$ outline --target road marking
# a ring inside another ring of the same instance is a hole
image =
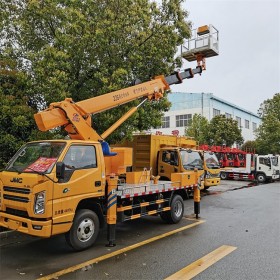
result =
[[[236,247],[224,245],[223,245],[210,253],[187,266],[181,270],[172,275],[165,279],[166,280],[177,280],[182,279],[187,280],[191,279],[212,265],[224,257],[232,252],[238,248]]]
[[[157,236],[151,238],[135,244],[129,246],[111,253],[98,257],[82,263],[73,266],[45,276],[37,279],[38,280],[47,280],[57,278],[65,274],[73,272],[82,268],[93,264],[110,258],[129,251],[147,244],[158,240],[172,235],[179,232],[196,226],[205,222],[205,220],[196,220],[196,222],[186,226],[177,229]],[[193,219],[186,219],[193,221]]]

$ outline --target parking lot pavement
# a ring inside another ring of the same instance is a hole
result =
[[[2,233],[1,231],[0,234],[0,248],[7,245],[21,243],[36,237],[32,237],[26,234],[22,233],[12,230],[3,229]]]

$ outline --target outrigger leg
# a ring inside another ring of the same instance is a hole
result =
[[[196,171],[197,183],[195,187],[194,188],[194,193],[193,197],[194,201],[194,214],[196,215],[196,219],[200,218],[199,217],[200,211],[200,182],[199,182],[197,170],[194,171]]]
[[[113,247],[116,246],[115,241],[116,226],[117,214],[116,216],[117,208],[117,198],[116,191],[117,187],[118,177],[114,176],[115,177],[110,177],[108,180],[108,190],[107,211],[107,226],[108,224],[107,231],[107,239],[109,243],[105,246],[109,247]]]

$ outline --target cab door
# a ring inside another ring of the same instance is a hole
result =
[[[72,221],[74,215],[79,202],[88,198],[100,197],[104,195],[105,187],[105,177],[103,168],[104,164],[98,156],[99,149],[98,144],[84,145],[73,144],[68,149],[62,161],[65,165],[65,175],[63,179],[54,184],[53,199],[53,216],[54,224],[63,222]]]
[[[179,169],[179,163],[178,152],[173,150],[161,150],[159,154],[158,165],[158,175],[169,180],[171,180],[171,173],[175,173],[180,172]]]

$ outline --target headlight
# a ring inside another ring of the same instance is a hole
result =
[[[45,191],[41,191],[43,192],[40,192],[36,194],[35,195],[34,213],[37,214],[43,214],[45,211],[45,198],[46,194]]]

